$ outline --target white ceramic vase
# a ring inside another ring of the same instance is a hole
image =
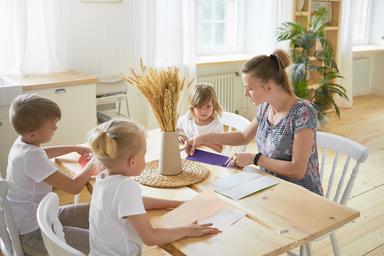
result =
[[[304,6],[305,0],[296,0],[296,11],[300,12],[300,10],[301,12]]]
[[[182,167],[180,155],[180,151],[178,139],[178,132],[167,132],[161,131],[160,153],[159,166],[159,170],[161,175],[166,175],[168,176],[180,174],[182,171]]]

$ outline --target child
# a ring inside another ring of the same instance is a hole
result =
[[[41,148],[41,145],[51,140],[57,128],[56,124],[61,117],[61,112],[59,106],[51,100],[35,95],[20,95],[13,100],[10,109],[10,120],[13,127],[20,136],[16,139],[9,153],[6,179],[9,184],[8,198],[19,233],[25,255],[48,255],[41,235],[36,216],[38,204],[52,190],[52,186],[70,194],[78,194],[90,179],[93,167],[93,159],[76,178],[71,178],[61,173],[49,159],[72,152],[76,152],[82,155],[90,153],[89,148],[80,146],[58,146]],[[60,208],[59,217],[64,227],[65,236],[67,243],[85,253],[89,252],[88,228],[89,204],[64,206]]]
[[[141,255],[143,242],[149,245],[159,245],[171,242],[186,237],[196,237],[204,235],[217,233],[218,229],[209,227],[210,224],[204,225],[192,224],[188,226],[176,228],[153,228],[150,223],[146,214],[146,210],[150,209],[173,208],[178,206],[183,202],[142,197],[140,187],[131,177],[140,175],[145,166],[146,142],[144,133],[134,122],[113,119],[102,124],[91,133],[90,144],[95,157],[107,168],[97,176],[92,196],[90,212],[90,239],[91,255]]]
[[[179,132],[179,143],[184,144],[186,140],[202,134],[211,133],[223,133],[223,125],[219,117],[222,111],[221,107],[218,103],[215,91],[212,85],[207,83],[201,83],[195,85],[190,94],[189,101],[189,111],[178,119],[177,124],[177,128]],[[222,145],[213,143],[208,143],[204,145],[218,152],[222,151],[223,147]]]

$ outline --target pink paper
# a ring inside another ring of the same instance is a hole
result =
[[[207,190],[203,192],[175,209],[162,216],[162,221],[165,227],[175,227],[186,226],[192,224],[196,219],[199,223],[220,211],[224,206],[224,204],[222,200],[218,198],[216,194],[212,191]]]

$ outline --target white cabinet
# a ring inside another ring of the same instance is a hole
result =
[[[7,160],[8,154],[11,147],[18,135],[17,134],[13,129],[9,121],[9,106],[0,106],[0,172],[2,177],[5,177],[6,172]]]
[[[58,104],[61,110],[62,114],[61,120],[58,123],[58,128],[51,142],[46,145],[78,144],[86,142],[87,133],[97,125],[96,110],[96,93],[95,84],[86,84],[84,85],[70,86],[36,90],[34,91],[28,91],[28,93],[34,93],[49,98]]]

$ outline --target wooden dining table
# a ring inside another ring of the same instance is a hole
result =
[[[219,234],[197,238],[186,238],[161,246],[165,250],[173,255],[280,255],[328,233],[359,217],[358,211],[336,203],[309,191],[302,187],[259,171],[263,175],[267,175],[274,179],[278,179],[278,184],[274,186],[258,192],[239,200],[233,200],[224,196],[217,194],[225,203],[229,207],[237,208],[245,211],[247,215]],[[166,199],[181,200],[189,200],[199,193],[212,188],[213,182],[220,178],[236,175],[242,170],[205,164],[202,163],[210,172],[208,177],[203,181],[188,187],[176,188],[155,188],[141,185],[143,196],[149,196]],[[146,162],[159,159],[160,129],[147,131],[147,147]],[[56,158],[55,163],[61,171],[73,176],[80,170],[79,164],[74,159],[74,153]],[[148,212],[151,218],[156,218],[166,213],[166,210],[154,210]],[[187,156],[182,151],[182,157]]]

